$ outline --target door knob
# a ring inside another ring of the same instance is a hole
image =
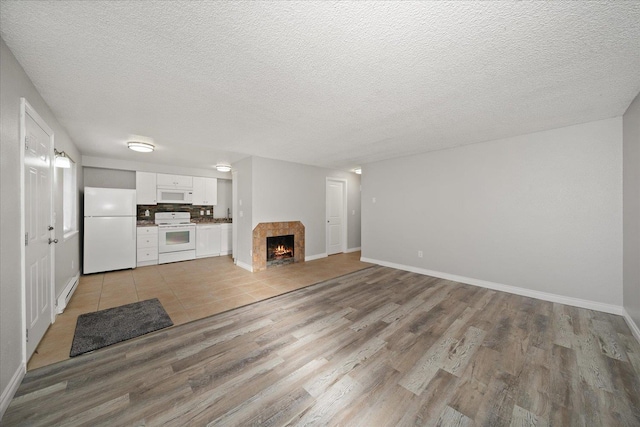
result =
[[[48,241],[49,244],[54,243],[58,243],[58,239],[53,239],[49,238]]]
[[[48,225],[48,229],[49,231],[54,230],[54,227],[50,225],[49,227]]]

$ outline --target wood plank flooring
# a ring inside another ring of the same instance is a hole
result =
[[[195,425],[246,426],[328,425],[357,426],[435,425],[440,426],[640,426],[640,346],[632,336],[622,317],[518,296],[383,267],[374,267],[159,332],[86,355],[28,372],[0,425],[175,426]]]

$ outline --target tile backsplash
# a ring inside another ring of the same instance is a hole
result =
[[[214,211],[212,206],[200,206],[188,204],[160,204],[156,205],[137,205],[137,220],[154,220],[156,212],[191,212],[191,218],[195,220],[202,218],[213,218]],[[145,216],[145,211],[149,209],[149,217]],[[205,212],[204,215],[200,215],[201,210]],[[206,215],[206,210],[209,210],[209,215]]]

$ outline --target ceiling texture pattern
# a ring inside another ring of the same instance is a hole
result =
[[[608,2],[329,2],[11,1],[0,1],[0,34],[59,120],[84,155],[206,168],[222,161],[233,162],[250,155],[347,170],[372,161],[469,144],[622,115],[640,89],[640,1]],[[151,155],[133,153],[125,147],[132,134],[152,138],[157,148]]]

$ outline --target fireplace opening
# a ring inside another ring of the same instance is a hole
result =
[[[267,267],[271,266],[288,264],[294,262],[294,235],[285,235],[281,236],[267,237]]]

